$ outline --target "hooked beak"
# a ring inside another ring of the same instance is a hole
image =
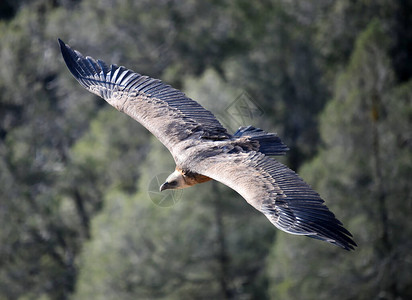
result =
[[[161,192],[165,190],[168,189],[168,186],[166,181],[165,183],[164,183],[161,185],[159,191],[160,189],[160,193]]]

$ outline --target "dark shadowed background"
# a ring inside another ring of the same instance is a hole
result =
[[[235,0],[194,1],[70,0],[2,0],[0,8],[0,299],[412,299],[412,55],[412,6],[410,1],[290,0],[256,1]],[[79,86],[65,66],[58,49],[57,37],[85,54],[158,78],[180,89],[211,111],[231,130],[249,123],[277,133],[291,149],[282,161],[296,171],[320,193],[328,206],[352,233],[359,246],[353,253],[326,243],[281,232],[233,191],[217,182],[211,182],[188,189],[165,200],[153,199],[153,180],[173,170],[174,164],[166,149],[140,125]]]

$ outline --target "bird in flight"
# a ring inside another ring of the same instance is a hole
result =
[[[59,39],[60,49],[67,67],[78,82],[89,91],[101,97],[118,110],[125,113],[146,127],[171,153],[177,166],[160,187],[160,191],[171,189],[181,189],[212,180],[219,181],[238,192],[248,203],[267,217],[271,223],[281,230],[291,234],[302,235],[332,243],[347,250],[353,250],[356,244],[352,239],[350,233],[327,207],[319,195],[292,170],[270,157],[285,154],[288,149],[276,134],[267,132],[251,126],[240,127],[235,134],[230,134],[215,117],[212,113],[180,91],[156,79],[141,75],[121,66],[107,64],[100,60],[96,60],[73,49]]]

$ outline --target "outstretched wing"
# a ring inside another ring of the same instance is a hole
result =
[[[125,68],[114,65],[107,66],[103,61],[83,56],[80,52],[73,50],[59,38],[60,47],[65,63],[77,81],[89,91],[101,97],[117,109],[126,113],[144,126],[151,132],[173,153],[173,147],[178,143],[188,138],[194,133],[199,133],[200,137],[215,139],[224,139],[230,136],[213,114],[191,99],[187,97],[181,92],[163,83],[159,80],[144,76]]]
[[[306,236],[326,241],[339,246],[347,250],[353,249],[356,244],[351,238],[350,232],[345,229],[342,224],[326,206],[320,196],[294,172],[285,166],[259,152],[222,153],[198,163],[196,172],[221,182],[235,190],[246,199],[248,203],[264,214],[276,227],[288,233]]]

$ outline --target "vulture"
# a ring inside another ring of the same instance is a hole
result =
[[[160,187],[160,191],[171,189],[181,189],[212,180],[219,181],[236,191],[252,206],[267,217],[271,223],[281,230],[291,234],[301,235],[329,242],[347,250],[352,250],[357,246],[350,233],[327,207],[319,195],[293,171],[270,156],[285,155],[288,148],[277,135],[252,126],[241,127],[233,134],[229,133],[215,117],[212,113],[180,91],[156,79],[141,75],[122,66],[109,65],[102,61],[81,54],[59,39],[61,53],[68,68],[77,81],[88,91],[101,97],[118,110],[127,114],[148,129],[171,152],[177,167]]]

